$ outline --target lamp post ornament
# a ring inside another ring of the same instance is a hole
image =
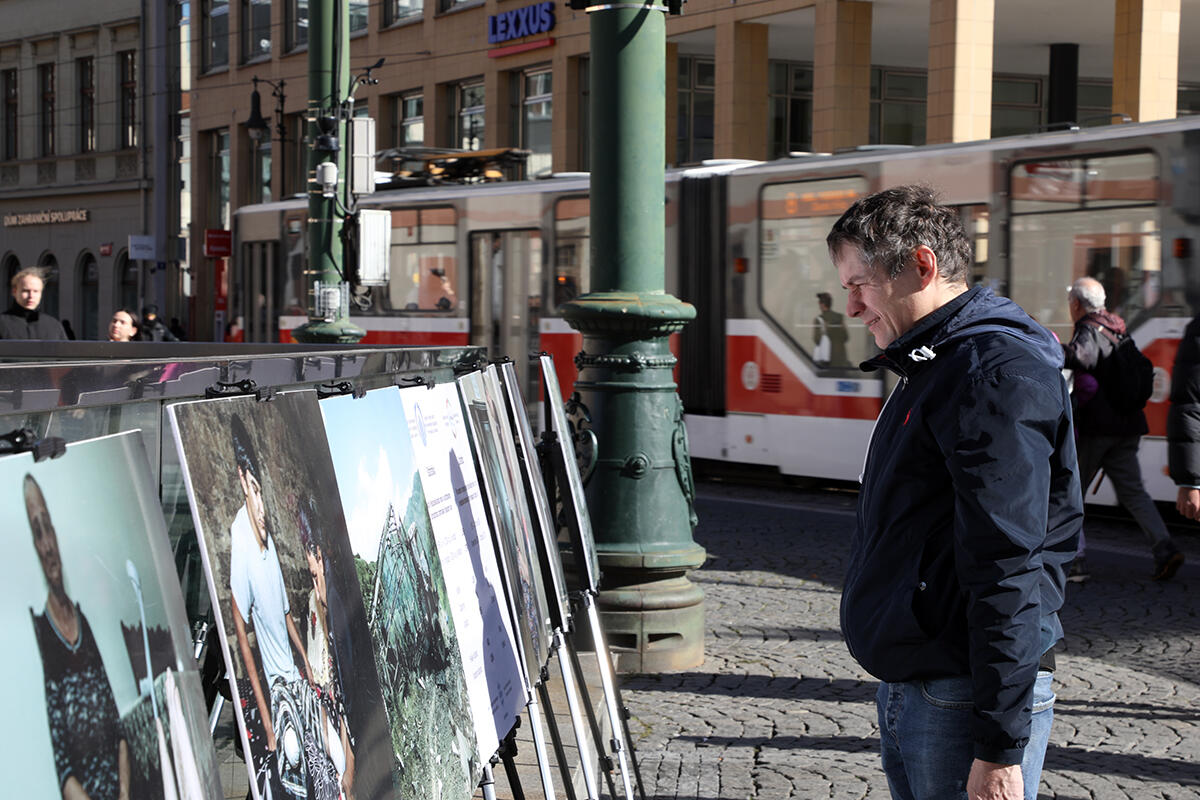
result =
[[[301,343],[357,343],[366,333],[350,322],[348,269],[342,235],[343,217],[338,208],[338,193],[346,174],[345,141],[346,122],[342,100],[343,88],[349,75],[348,4],[339,0],[310,0],[308,53],[309,85],[307,114],[308,137],[312,144],[309,156],[309,219],[307,231],[308,259],[305,275],[311,289],[307,323],[294,330],[293,337]]]
[[[593,0],[572,0],[572,7],[587,9],[591,40],[591,291],[564,306],[563,317],[584,336],[583,349],[575,359],[581,375],[575,385],[590,409],[599,441],[598,465],[587,490],[602,576],[598,606],[620,671],[652,672],[696,666],[703,661],[703,592],[686,577],[705,560],[705,551],[692,539],[694,493],[683,411],[673,378],[675,362],[668,339],[696,316],[694,307],[665,293],[665,13],[679,13],[681,0],[604,3]]]

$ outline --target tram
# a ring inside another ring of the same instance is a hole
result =
[[[801,154],[770,162],[716,162],[666,173],[666,291],[697,306],[697,319],[678,336],[678,375],[693,457],[773,468],[786,475],[853,481],[858,477],[868,436],[889,387],[889,374],[861,372],[856,365],[877,351],[860,321],[843,316],[844,345],[822,353],[822,301],[827,294],[835,311],[843,311],[845,296],[824,245],[834,220],[857,198],[890,186],[918,182],[936,187],[945,203],[956,206],[975,245],[971,279],[1013,299],[1066,342],[1072,333],[1065,291],[1077,276],[1093,276],[1107,288],[1109,308],[1124,317],[1136,342],[1156,365],[1155,391],[1146,409],[1150,430],[1140,452],[1146,485],[1156,500],[1174,501],[1175,491],[1166,473],[1165,426],[1170,373],[1181,333],[1194,312],[1186,303],[1185,281],[1200,280],[1192,261],[1200,217],[1200,118],[1054,132],[958,144],[904,148],[864,148],[832,155]],[[497,355],[545,351],[554,354],[565,392],[569,392],[582,339],[561,319],[561,304],[590,289],[588,176],[575,174],[524,182],[434,186],[379,192],[361,199],[360,206],[391,211],[390,283],[384,287],[353,287],[350,319],[367,332],[364,343],[484,345]],[[290,341],[290,331],[306,320],[307,291],[303,274],[307,203],[300,199],[243,207],[236,212],[231,312],[241,318],[246,341]],[[1108,483],[1100,482],[1087,501],[1116,504]]]

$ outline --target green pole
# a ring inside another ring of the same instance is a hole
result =
[[[696,315],[693,307],[665,293],[665,8],[650,3],[616,3],[589,7],[591,38],[591,290],[565,307],[564,318],[584,336],[583,351],[575,358],[581,374],[575,386],[590,409],[599,444],[598,465],[587,490],[602,575],[598,601],[602,622],[622,672],[656,672],[695,666],[703,661],[703,593],[686,575],[704,562],[705,551],[693,541],[692,479],[682,409],[672,374],[676,362],[668,339]]]
[[[346,123],[342,111],[342,99],[349,86],[349,68],[348,5],[345,0],[310,0],[308,53],[309,93],[307,120],[308,139],[311,143],[308,178],[309,218],[307,231],[308,265],[305,273],[309,286],[309,321],[293,332],[294,339],[303,343],[358,343],[366,333],[350,322],[344,299],[350,290],[344,277],[348,271],[342,234],[343,222],[335,201],[346,179]],[[319,181],[332,175],[325,163],[336,166],[336,183],[331,190]]]

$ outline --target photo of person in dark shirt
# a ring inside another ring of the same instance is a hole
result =
[[[30,612],[43,664],[46,707],[58,784],[64,800],[129,800],[130,756],[109,679],[88,620],[78,605],[66,593],[57,536],[42,490],[32,475],[24,477],[24,500],[32,536],[48,589],[44,612]]]

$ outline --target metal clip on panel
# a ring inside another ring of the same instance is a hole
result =
[[[47,437],[43,439],[38,439],[33,429],[21,428],[0,436],[0,455],[4,455],[31,452],[36,462],[59,457],[66,453],[66,441],[59,437]]]

